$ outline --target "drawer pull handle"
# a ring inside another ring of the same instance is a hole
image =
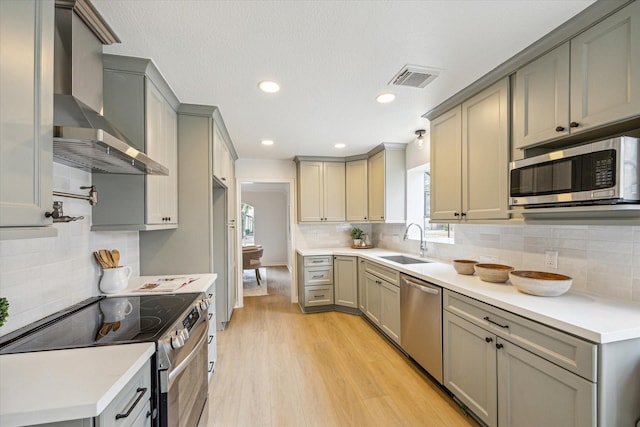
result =
[[[507,329],[510,327],[507,325],[503,325],[494,321],[493,321],[487,316],[486,315],[483,319],[492,324],[505,329]]]
[[[313,260],[312,263],[321,263],[324,261],[320,260]]]
[[[208,316],[208,320],[211,320],[212,316],[213,318],[213,313],[209,313]]]
[[[314,279],[320,279],[324,277],[321,275],[315,275],[311,277]]]
[[[213,372],[214,364],[214,362],[212,361],[210,362],[209,363],[209,367],[208,372]]]
[[[322,295],[317,295],[313,297],[315,298],[324,298],[325,296],[323,293]]]
[[[208,340],[208,344],[212,344],[211,343],[214,337],[213,335],[210,335]]]
[[[137,398],[127,412],[123,414],[116,414],[115,419],[118,420],[123,418],[127,418],[140,401],[145,394],[147,390],[147,388],[139,388],[135,391],[139,394]]]

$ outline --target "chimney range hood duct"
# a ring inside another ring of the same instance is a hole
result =
[[[95,173],[141,174],[168,175],[168,169],[131,145],[125,136],[112,125],[98,112],[102,110],[103,81],[102,76],[102,45],[116,43],[120,41],[87,0],[56,0],[55,20],[54,71],[54,122],[53,155],[56,162]]]

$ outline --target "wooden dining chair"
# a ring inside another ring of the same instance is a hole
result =
[[[261,258],[263,254],[263,249],[261,245],[256,245],[254,246],[246,246],[242,248],[243,256],[243,270],[251,269],[255,270],[256,280],[259,286],[261,284],[261,277],[259,269],[261,266]]]

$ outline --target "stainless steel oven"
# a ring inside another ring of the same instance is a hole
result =
[[[207,424],[200,419],[207,416],[208,410],[208,383],[207,379],[208,359],[208,312],[199,308],[192,313],[196,317],[191,324],[185,324],[183,328],[179,328],[170,336],[162,341],[162,348],[158,350],[159,366],[163,366],[163,358],[166,353],[170,362],[168,369],[159,370],[160,394],[160,427],[193,427]]]
[[[105,297],[95,297],[0,338],[0,354],[5,354],[146,342],[155,342],[156,352],[152,359],[152,391],[151,395],[152,423],[153,427],[195,427],[204,416],[206,426],[208,377],[207,337],[209,301],[204,293],[183,293],[175,294]]]

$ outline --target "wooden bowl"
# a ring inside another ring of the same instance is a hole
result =
[[[467,275],[473,275],[475,271],[473,266],[478,263],[478,261],[472,260],[453,260],[453,266],[458,274]]]
[[[535,271],[511,271],[509,274],[511,283],[521,292],[538,296],[558,296],[563,294],[569,290],[572,284],[572,278],[561,274]]]
[[[479,276],[481,280],[494,283],[502,283],[506,282],[509,278],[509,272],[513,270],[514,268],[510,266],[499,264],[495,264],[479,263],[474,265],[475,272]]]

